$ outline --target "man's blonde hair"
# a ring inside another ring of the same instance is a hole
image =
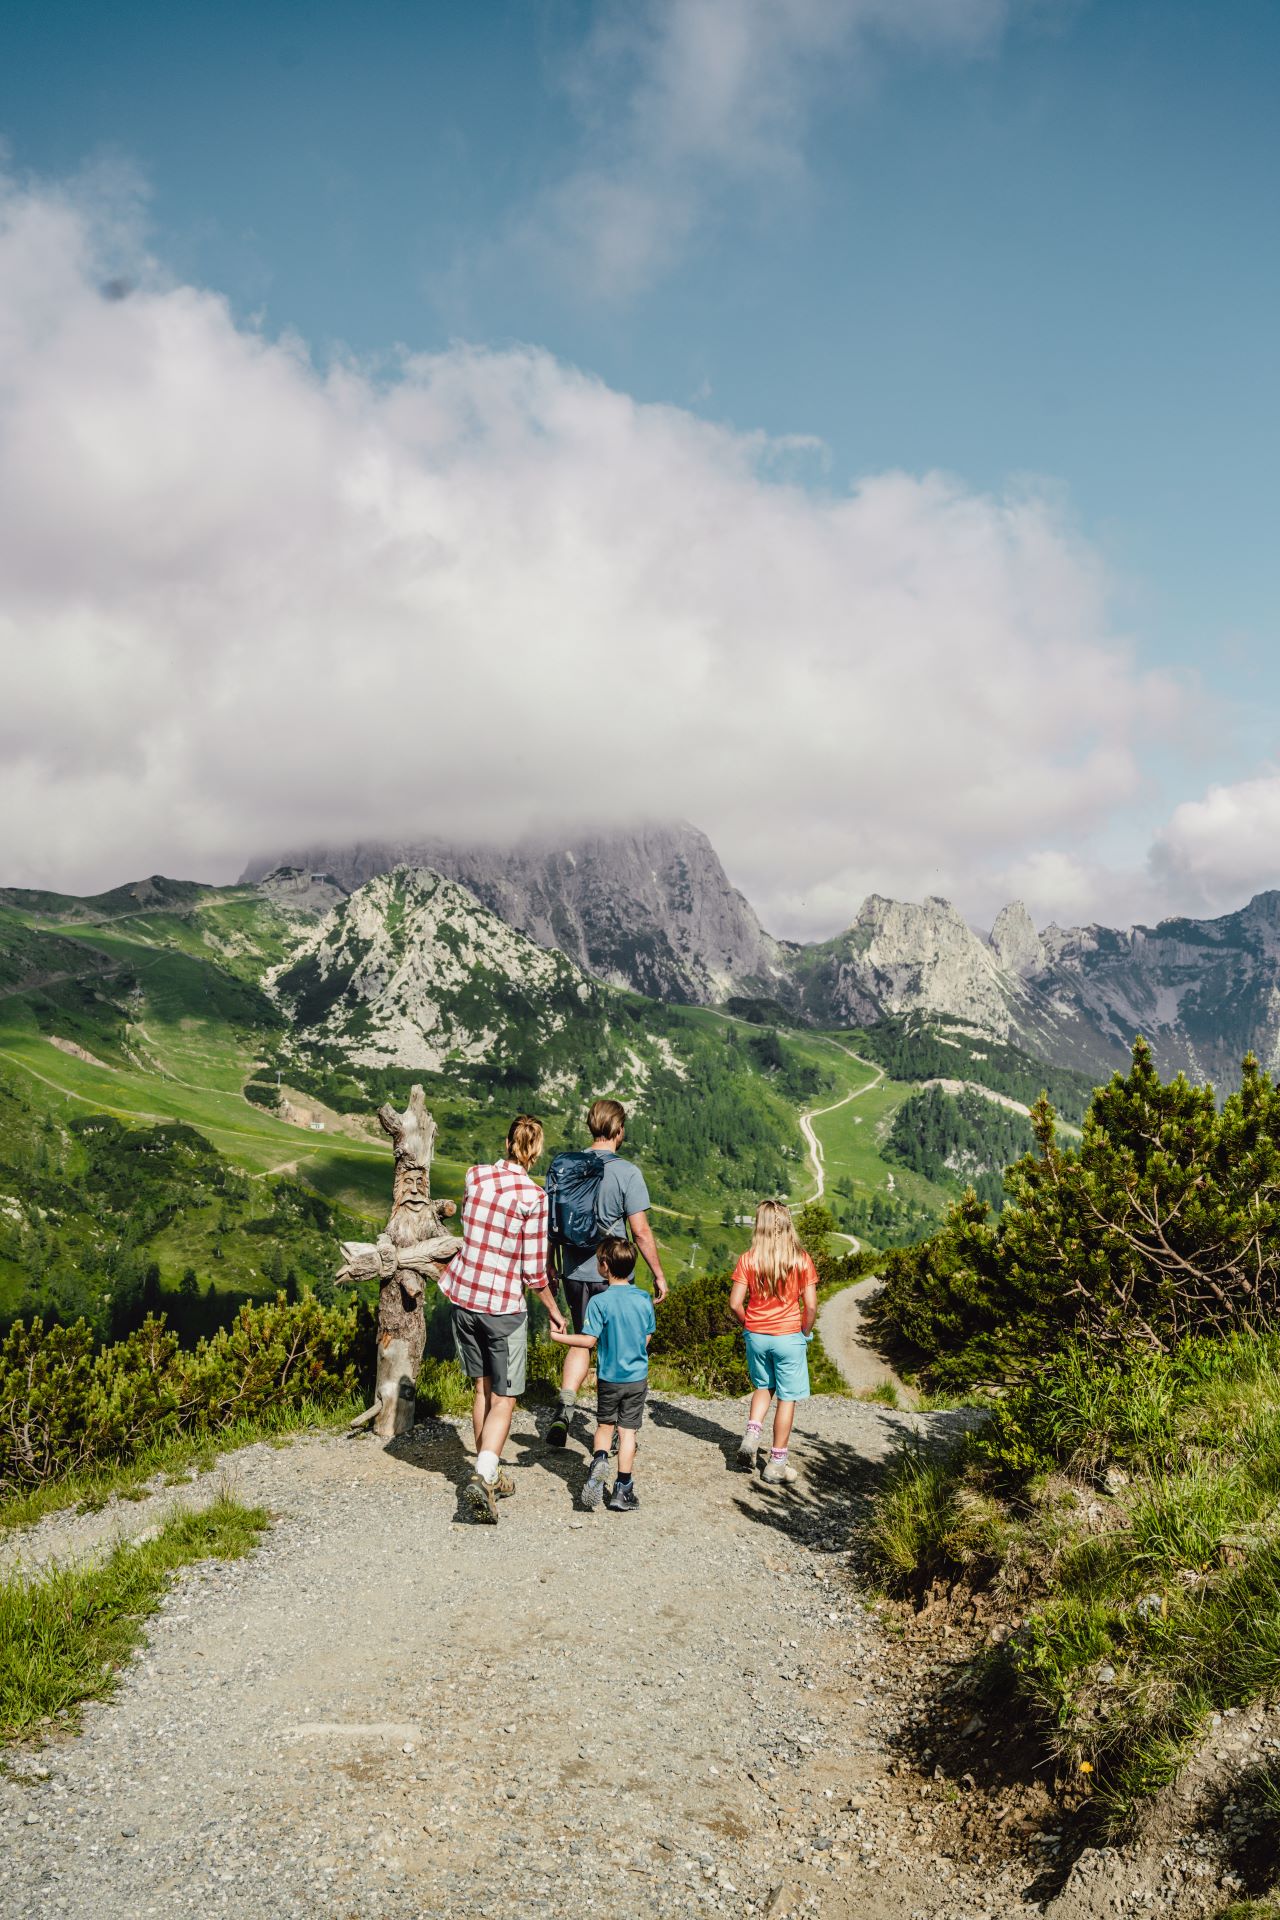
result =
[[[544,1130],[541,1122],[535,1117],[520,1113],[512,1122],[508,1131],[506,1147],[507,1157],[515,1160],[527,1171],[541,1154],[544,1140]]]
[[[614,1140],[620,1137],[625,1129],[626,1117],[625,1110],[619,1101],[609,1098],[597,1098],[589,1107],[586,1117],[587,1128],[592,1139],[607,1139]]]
[[[777,1296],[788,1277],[802,1262],[804,1251],[796,1233],[789,1208],[782,1201],[766,1200],[758,1205],[749,1257],[756,1285],[753,1289],[772,1299]]]

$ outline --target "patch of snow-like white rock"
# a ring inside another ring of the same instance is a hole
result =
[[[565,1016],[540,1001],[572,982],[584,1001],[592,990],[563,956],[537,947],[483,908],[465,888],[426,869],[401,868],[369,880],[316,926],[285,963],[268,975],[268,987],[288,1003],[286,975],[304,959],[313,960],[322,978],[351,973],[343,994],[312,1034],[341,1046],[355,1064],[441,1071],[449,1059],[475,1062],[493,1054],[502,1037],[497,1026],[467,1024],[457,1005],[460,995],[486,973],[497,975],[520,991],[543,1038],[563,1028]]]

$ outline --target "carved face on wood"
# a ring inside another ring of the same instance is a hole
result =
[[[396,1204],[418,1206],[432,1204],[429,1188],[429,1171],[426,1167],[408,1166],[403,1169],[396,1196]]]

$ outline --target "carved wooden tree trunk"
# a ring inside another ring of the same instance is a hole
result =
[[[389,1104],[380,1108],[377,1119],[394,1144],[393,1206],[388,1222],[376,1244],[348,1242],[342,1245],[344,1263],[336,1276],[337,1285],[377,1276],[381,1282],[376,1325],[376,1387],[372,1406],[353,1423],[353,1428],[371,1423],[374,1434],[386,1440],[412,1430],[415,1414],[415,1383],[426,1345],[425,1282],[439,1278],[441,1265],[461,1249],[462,1240],[444,1230],[444,1219],[456,1212],[453,1202],[433,1203],[430,1194],[430,1168],[437,1128],[426,1109],[423,1088],[415,1084],[406,1110],[398,1115]]]

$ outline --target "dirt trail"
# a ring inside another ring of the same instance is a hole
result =
[[[322,1438],[234,1455],[226,1471],[235,1492],[272,1507],[277,1523],[248,1561],[184,1574],[114,1702],[88,1710],[84,1732],[38,1756],[49,1777],[0,1778],[0,1912],[74,1916],[404,1917],[517,1916],[522,1920],[804,1913],[844,1920],[999,1920],[1025,1912],[1014,1871],[964,1864],[918,1842],[916,1802],[890,1766],[901,1711],[876,1617],[854,1588],[845,1554],[876,1463],[918,1419],[877,1406],[823,1398],[802,1406],[795,1452],[804,1479],[781,1496],[732,1468],[741,1404],[658,1400],[642,1440],[637,1515],[582,1514],[573,1503],[586,1463],[581,1444],[550,1454],[522,1411],[511,1450],[518,1489],[495,1530],[460,1522],[455,1492],[470,1465],[458,1427],[438,1420],[387,1451],[371,1439]],[[19,1545],[29,1560],[102,1548],[104,1517],[47,1520]],[[129,1530],[153,1526],[173,1501],[209,1498],[210,1480],[118,1510]]]
[[[873,1070],[874,1077],[863,1086],[852,1090],[840,1100],[826,1107],[810,1110],[800,1115],[799,1123],[807,1148],[815,1185],[810,1201],[817,1202],[825,1196],[825,1153],[812,1124],[814,1120],[836,1111],[878,1086],[884,1078],[884,1069],[864,1059],[849,1048],[827,1036],[822,1036],[834,1047],[861,1065]]]
[[[873,1275],[835,1293],[822,1304],[817,1325],[824,1348],[853,1393],[862,1395],[886,1384],[894,1387],[904,1405],[911,1405],[910,1391],[883,1358],[866,1341],[863,1308],[881,1285],[880,1277]]]

